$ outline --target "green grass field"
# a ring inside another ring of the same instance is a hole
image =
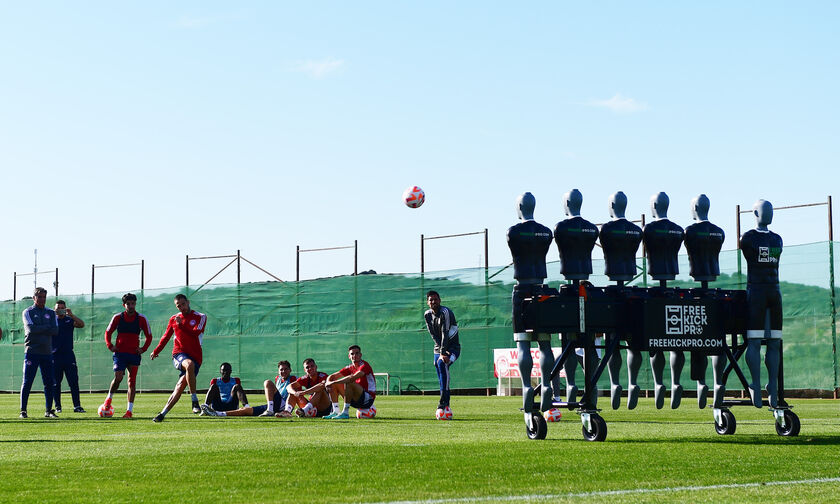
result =
[[[94,412],[103,395],[82,395],[87,414],[64,413],[59,420],[41,418],[41,396],[31,396],[28,421],[17,419],[18,395],[0,394],[0,502],[383,502],[406,501],[457,502],[789,502],[834,502],[840,491],[840,402],[828,400],[791,400],[802,421],[801,435],[792,439],[777,436],[769,411],[743,407],[733,409],[738,425],[734,436],[719,436],[714,431],[711,409],[697,410],[687,398],[680,410],[655,410],[651,400],[643,400],[637,410],[602,411],[610,432],[603,444],[583,441],[579,416],[568,411],[561,422],[549,425],[547,440],[533,441],[526,439],[518,397],[453,397],[454,421],[434,421],[435,396],[378,397],[379,416],[373,420],[332,421],[316,419],[209,418],[192,415],[183,399],[160,425],[150,420],[165,401],[165,394],[138,394],[134,420],[99,419]],[[121,394],[114,401],[120,415],[126,398]]]

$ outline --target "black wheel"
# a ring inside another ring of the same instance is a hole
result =
[[[545,419],[540,413],[532,413],[532,424],[533,428],[528,428],[526,423],[526,433],[529,439],[534,440],[538,440],[545,439],[547,432],[547,424]]]
[[[590,417],[591,431],[588,431],[584,425],[582,428],[583,437],[588,441],[604,441],[607,436],[607,425],[605,420],[597,414],[591,414]]]
[[[800,421],[796,414],[789,410],[784,410],[784,420],[786,425],[783,429],[777,422],[775,425],[777,434],[781,436],[798,436],[801,428]]]
[[[721,410],[721,420],[719,424],[716,421],[715,426],[716,432],[720,435],[731,435],[735,433],[737,424],[734,416],[731,411],[727,410]]]

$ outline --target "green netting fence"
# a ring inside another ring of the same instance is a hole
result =
[[[347,345],[358,343],[375,371],[400,377],[391,381],[392,389],[400,385],[402,390],[436,390],[437,380],[431,361],[433,346],[422,319],[427,289],[439,290],[444,304],[453,309],[461,328],[462,356],[453,368],[451,387],[461,389],[494,388],[493,348],[513,348],[510,299],[513,282],[511,267],[465,269],[421,274],[391,274],[348,276],[297,282],[275,282],[222,285],[195,286],[148,290],[138,293],[138,310],[149,318],[154,337],[153,348],[174,311],[173,296],[182,291],[189,296],[193,308],[209,316],[204,339],[204,362],[199,378],[199,387],[206,387],[210,379],[217,376],[220,363],[227,360],[248,389],[259,389],[265,379],[274,377],[279,359],[292,361],[294,373],[302,373],[302,359],[313,356],[321,371],[332,372],[347,364]],[[784,344],[786,388],[836,390],[839,376],[837,359],[833,272],[838,269],[831,242],[785,247],[780,268],[785,321]],[[87,324],[74,335],[82,390],[105,390],[113,376],[111,354],[104,345],[104,331],[113,314],[121,311],[121,293],[60,296]],[[4,332],[0,347],[0,391],[20,390],[23,354],[23,334],[20,314],[32,299],[0,302],[0,326]],[[178,375],[170,363],[171,341],[164,354],[153,362],[144,354],[137,387],[142,391],[171,389]],[[720,256],[722,276],[709,287],[744,288],[746,271],[739,272],[737,251],[724,251]],[[671,286],[697,286],[688,276],[687,256],[680,257],[681,274]],[[550,262],[548,283],[555,286],[562,282],[559,262]],[[643,388],[653,389],[647,362],[638,381]],[[609,285],[604,275],[592,275],[594,285]],[[603,271],[603,261],[595,261],[594,271]],[[642,276],[632,284],[646,285]],[[687,370],[682,380],[688,383]],[[560,345],[555,335],[553,345]]]

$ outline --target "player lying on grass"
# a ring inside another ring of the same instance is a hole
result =
[[[255,407],[246,406],[242,408],[228,411],[218,411],[213,407],[207,404],[202,404],[202,415],[213,416],[267,416],[290,417],[294,406],[287,401],[289,385],[297,378],[291,374],[291,367],[289,361],[283,360],[278,363],[278,374],[273,381],[267,379],[264,383],[264,390],[268,404]]]
[[[316,417],[324,417],[331,413],[331,403],[337,402],[337,394],[333,391],[328,391],[325,385],[328,375],[317,370],[317,365],[313,358],[306,358],[303,363],[304,370],[306,374],[295,381],[288,387],[289,393],[288,401],[299,408],[296,412],[297,416]],[[331,401],[330,394],[334,396]]]
[[[232,377],[232,367],[230,363],[225,362],[220,365],[220,376],[211,380],[209,388],[205,398],[204,405],[209,405],[214,411],[232,411],[238,409],[241,403],[246,408],[249,406],[245,392],[238,377]]]
[[[372,368],[366,361],[362,360],[362,353],[359,345],[353,345],[348,348],[350,364],[329,376],[325,384],[328,389],[333,391],[332,413],[323,418],[330,419],[349,419],[349,406],[351,406],[359,410],[368,410],[374,404],[376,385]],[[343,410],[339,411],[337,399],[339,395],[344,398]]]

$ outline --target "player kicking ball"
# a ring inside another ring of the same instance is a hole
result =
[[[371,410],[375,399],[376,382],[372,368],[366,361],[362,360],[362,353],[359,345],[353,345],[348,348],[350,364],[329,376],[324,386],[333,391],[332,413],[323,418],[330,419],[349,419],[349,407],[352,406],[361,412],[359,418],[369,418],[375,415],[375,409]],[[337,399],[339,395],[344,398],[343,409],[339,411]]]
[[[180,398],[184,390],[188,386],[190,390],[192,402],[192,412],[198,415],[201,411],[197,395],[196,379],[202,360],[202,341],[206,323],[206,315],[191,309],[187,296],[178,293],[175,297],[174,303],[179,312],[171,317],[163,336],[151,355],[152,360],[156,359],[174,333],[175,339],[173,346],[173,366],[180,371],[179,379],[163,410],[153,418],[153,422],[162,422],[167,414]]]

